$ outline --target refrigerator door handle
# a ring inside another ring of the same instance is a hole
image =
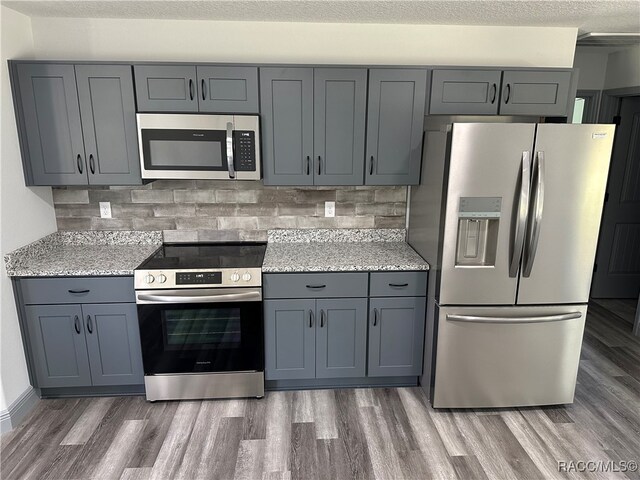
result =
[[[522,156],[521,173],[520,171],[521,181],[520,192],[517,209],[514,240],[509,269],[509,277],[516,278],[523,250],[525,235],[525,230],[527,218],[527,213],[529,202],[530,180],[530,153],[527,151],[523,151]]]
[[[525,254],[523,277],[529,277],[532,269],[536,254],[540,232],[540,225],[543,211],[544,193],[544,152],[538,150],[534,164],[534,174],[536,178],[536,190],[533,199],[531,214],[531,221],[532,225],[530,231],[527,232],[529,238],[528,239]]]
[[[569,313],[553,315],[522,317],[507,317],[485,316],[447,314],[446,317],[447,321],[471,323],[487,323],[510,324],[520,324],[537,323],[562,321],[580,318],[582,316],[581,312],[569,312]]]

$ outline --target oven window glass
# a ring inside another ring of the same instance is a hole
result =
[[[172,350],[195,349],[216,347],[221,348],[238,348],[242,341],[241,318],[240,308],[225,308],[223,309],[196,309],[164,310],[163,317],[165,348]]]
[[[222,153],[222,142],[188,141],[164,140],[154,140],[149,142],[151,161],[154,167],[174,167],[178,163],[183,167],[216,167],[220,168],[223,166]]]

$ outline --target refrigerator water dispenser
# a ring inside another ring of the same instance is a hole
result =
[[[456,254],[456,266],[494,266],[495,264],[502,197],[461,197],[458,214],[458,230]]]

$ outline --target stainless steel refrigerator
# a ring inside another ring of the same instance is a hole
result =
[[[588,299],[614,133],[614,125],[587,125],[516,123],[427,123],[421,183],[410,191],[408,242],[431,264],[424,373],[421,382],[435,407],[459,408],[502,407],[569,403],[573,401]]]

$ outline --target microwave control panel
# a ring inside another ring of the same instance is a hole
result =
[[[256,154],[255,131],[250,131],[234,130],[234,136],[235,150],[234,167],[236,171],[256,171]]]

